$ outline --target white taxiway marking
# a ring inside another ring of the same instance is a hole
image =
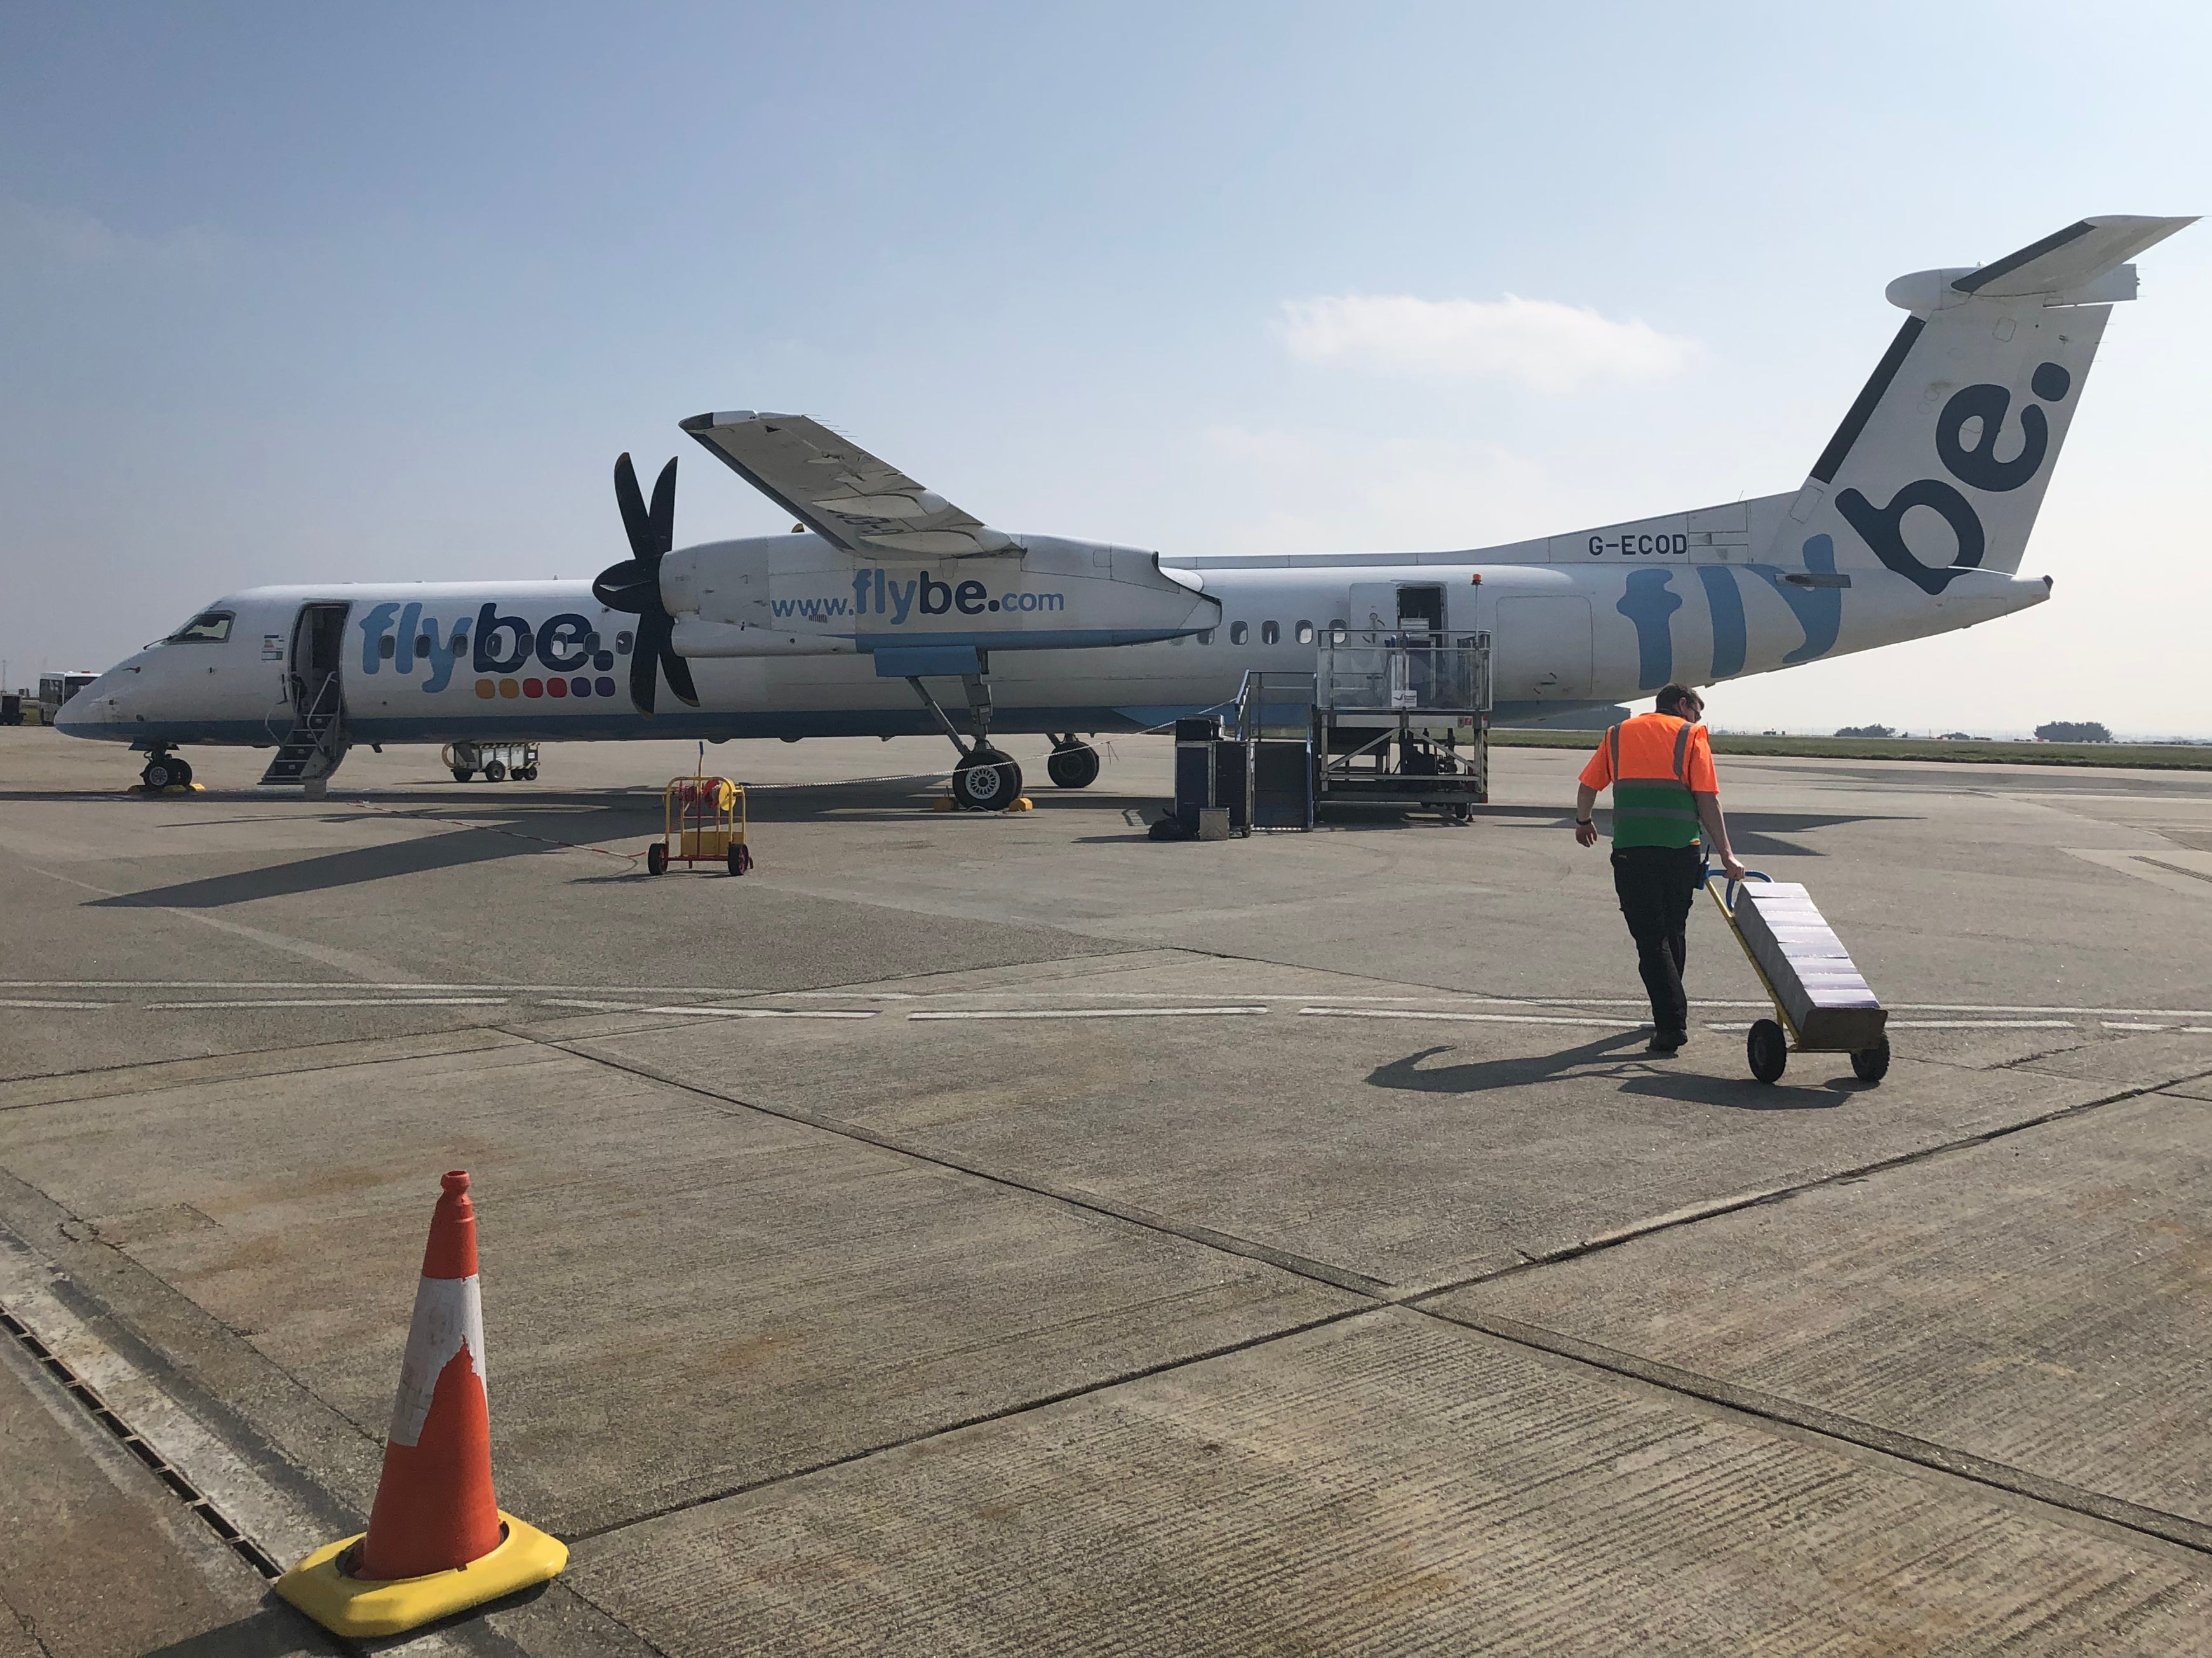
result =
[[[1498,1014],[1416,1009],[1314,1007],[1300,1008],[1299,1015],[1378,1019],[1593,1027],[1620,1030],[1640,1028],[1635,1022],[1613,1018],[1594,1018],[1557,1015]]]
[[[505,997],[435,997],[240,999],[149,1003],[143,1005],[149,1010],[174,1010],[212,1009],[501,1006],[507,1004]]]
[[[687,1006],[647,1006],[635,1010],[647,1014],[730,1018],[767,1018],[844,1020],[868,1020],[878,1016],[875,1009],[804,1009]]]
[[[2167,1030],[2170,1027],[2164,1024],[2112,1021],[2108,1020],[2101,1021],[2104,1029],[2117,1031],[2143,1032],[2154,1032]]]
[[[9,999],[0,1000],[0,1008],[27,1009],[93,1009],[106,1008],[113,1004],[103,1001]]]
[[[1227,1016],[1264,1015],[1268,1010],[1265,1006],[1217,1006],[1210,1007],[951,1010],[913,1012],[907,1015],[909,1021],[1093,1018]]]
[[[2073,1021],[2060,1020],[1906,1020],[1893,1018],[1887,1021],[1887,1028],[1970,1030],[1990,1029],[2075,1029]],[[1752,1028],[1751,1021],[1710,1022],[1706,1027],[1716,1032],[1745,1032]]]

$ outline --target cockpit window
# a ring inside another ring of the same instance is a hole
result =
[[[168,642],[225,642],[228,637],[234,618],[234,613],[217,610],[201,613],[170,636]]]

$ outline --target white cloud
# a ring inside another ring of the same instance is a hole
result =
[[[1670,374],[1687,362],[1698,348],[1693,340],[1662,334],[1641,320],[1613,321],[1590,309],[1508,295],[1499,301],[1427,300],[1408,296],[1346,296],[1285,301],[1279,326],[1291,353],[1307,362],[1346,363],[1388,371],[1450,378],[1493,377],[1516,380],[1540,393],[1561,395],[1596,381],[1646,380]]]

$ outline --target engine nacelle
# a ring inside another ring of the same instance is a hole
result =
[[[669,553],[659,569],[662,597],[674,619],[673,647],[684,657],[817,655],[934,646],[971,646],[979,650],[1094,647],[1160,641],[1212,628],[1221,611],[1197,576],[1163,570],[1156,552],[1042,536],[1020,539],[1010,553],[909,562],[856,558],[811,533],[704,544]]]

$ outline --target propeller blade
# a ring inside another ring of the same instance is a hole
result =
[[[657,601],[658,574],[653,564],[642,559],[629,559],[609,568],[594,579],[592,594],[604,606],[617,611],[641,614]]]
[[[674,499],[678,459],[672,456],[658,478],[653,493],[648,517],[653,547],[657,552],[664,554],[672,548]]]
[[[659,664],[671,688],[680,699],[693,708],[699,707],[699,698],[687,661],[673,650],[672,645],[663,645]]]
[[[633,704],[641,714],[650,716],[655,711],[659,660],[667,643],[668,625],[662,614],[652,610],[643,613],[634,640],[629,668],[629,688]]]
[[[614,468],[614,481],[617,503],[634,558],[641,562],[653,563],[666,548],[666,543],[655,544],[652,538],[652,528],[629,454],[624,452],[618,457]],[[672,516],[672,481],[671,510]]]

